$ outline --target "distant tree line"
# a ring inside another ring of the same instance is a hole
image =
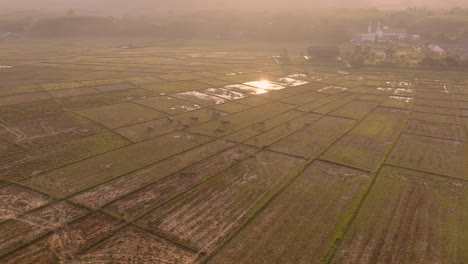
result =
[[[145,36],[171,38],[199,38],[224,39],[305,41],[338,44],[355,37],[358,33],[365,32],[369,21],[380,22],[384,25],[407,28],[410,33],[422,35],[426,39],[445,42],[458,41],[462,39],[468,39],[468,9],[458,8],[443,10],[434,10],[423,8],[410,8],[405,10],[351,9],[336,9],[309,11],[245,12],[213,10],[209,11],[201,11],[184,14],[169,13],[151,17],[141,17],[127,16],[119,17],[87,16],[76,14],[72,9],[62,16],[36,19],[31,17],[10,19],[6,18],[0,18],[0,33],[11,32],[32,36],[45,37],[90,36]]]

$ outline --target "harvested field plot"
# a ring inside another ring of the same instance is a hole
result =
[[[141,141],[147,139],[179,130],[184,128],[184,124],[167,118],[161,118],[156,120],[137,124],[115,129],[116,132],[125,137],[135,142]]]
[[[56,102],[51,100],[15,105],[0,107],[0,121],[7,122],[27,119],[36,117],[49,115],[59,113],[63,111],[62,107]]]
[[[143,88],[158,94],[164,93],[167,94],[171,94],[192,91],[211,87],[211,85],[206,84],[198,82],[190,81],[182,81],[180,82],[171,82],[159,83],[148,85],[141,86],[143,87]]]
[[[336,100],[332,102],[326,104],[314,110],[313,111],[313,112],[321,114],[326,114],[331,112],[341,107],[342,106],[347,104],[358,98],[361,95],[350,95]]]
[[[86,213],[86,210],[83,209],[64,202],[59,202],[50,205],[6,221],[0,223],[0,230],[2,234],[0,238],[0,255],[8,252],[15,248],[31,241],[39,236],[62,226],[68,222]]]
[[[264,133],[262,129],[262,133],[246,141],[246,143],[260,147],[266,146],[270,145],[279,140],[293,133],[310,125],[314,122],[322,117],[321,115],[310,113],[307,114],[303,114],[294,119],[286,121],[280,125],[273,128],[265,132]],[[260,127],[263,128],[263,125]]]
[[[466,183],[457,180],[415,171],[384,166],[377,178],[374,187],[366,199],[355,220],[346,234],[331,263],[463,263],[466,259],[466,253],[463,248],[466,243],[466,231],[468,227],[466,222],[467,212],[460,208],[466,208],[467,202]]]
[[[371,171],[377,165],[381,158],[389,148],[403,126],[407,116],[407,112],[401,110],[386,108],[377,108],[370,114],[356,127],[331,147],[321,158],[331,161],[361,169]]]
[[[30,176],[34,176],[46,171],[65,165],[115,149],[122,147],[131,142],[111,132],[105,132],[103,133],[81,138],[53,145],[27,151],[5,157],[0,160],[0,178],[11,180],[18,180]]]
[[[137,228],[129,227],[117,233],[110,238],[104,241],[99,245],[84,253],[78,258],[80,263],[136,263],[140,262],[145,263],[193,263],[197,257],[196,253],[183,248],[159,237],[148,233]]]
[[[113,97],[123,102],[132,101],[141,99],[145,99],[147,98],[156,96],[157,94],[154,93],[144,89],[138,88],[139,89],[120,90],[106,93],[106,95],[112,96]]]
[[[292,155],[295,155],[310,158],[315,157],[336,139],[348,131],[353,125],[355,121],[349,119],[334,117],[324,117],[301,130],[287,137],[272,145],[270,149]]]
[[[404,134],[400,138],[387,159],[387,163],[409,168],[421,170],[464,179],[468,179],[468,175],[466,171],[467,166],[466,161],[466,143],[464,142],[441,139],[423,136],[411,135]]]
[[[111,204],[104,209],[109,211],[126,219],[131,220],[140,215],[183,192],[213,177],[254,153],[257,150],[251,147],[239,145],[225,150],[181,170],[176,173],[165,178]]]
[[[233,146],[232,143],[221,141],[213,141],[162,161],[155,164],[128,174],[124,176],[98,186],[79,194],[71,199],[73,201],[85,205],[92,208],[98,208],[125,195],[148,185],[187,167],[194,163],[198,162]]]
[[[201,144],[208,141],[208,137],[196,136],[187,133],[177,132],[162,137],[135,144],[113,151],[76,163],[42,174],[33,177],[24,181],[24,184],[43,190],[48,193],[63,197],[121,175],[143,167]],[[155,149],[164,149],[164,152],[154,152]]]
[[[78,111],[77,113],[93,120],[106,126],[111,128],[115,128],[133,124],[137,123],[141,123],[149,120],[159,118],[165,116],[161,112],[155,111],[142,106],[136,104],[126,103],[122,103],[113,105],[105,106]]]
[[[223,139],[236,142],[242,142],[271,129],[277,126],[290,121],[291,120],[303,115],[303,112],[295,111],[288,111],[290,112],[283,113],[269,119],[255,123],[252,125],[239,131],[233,133],[224,137]]]
[[[48,93],[44,92],[38,92],[36,93],[31,93],[27,94],[17,95],[6,96],[0,97],[0,106],[16,105],[17,104],[27,103],[44,100],[51,98],[51,97]]]
[[[229,102],[227,103],[221,104],[211,107],[214,109],[215,109],[228,113],[235,113],[249,109],[249,107],[245,105],[233,102]]]
[[[297,109],[303,111],[307,112],[310,112],[322,106],[335,101],[336,100],[338,100],[347,96],[349,96],[349,94],[342,93],[340,94],[336,94],[324,97],[317,100],[313,100],[312,102],[304,104]],[[342,105],[338,105],[338,107],[340,106]]]
[[[414,98],[410,97],[402,96],[391,95],[393,96],[390,96],[382,102],[380,106],[387,107],[396,108],[407,109],[411,109],[414,101]]]
[[[61,141],[82,137],[98,133],[103,130],[103,127],[96,123],[71,113],[65,113],[61,114],[49,116],[4,123],[0,125],[0,136],[12,142],[27,147],[35,147],[57,143]]]
[[[301,105],[314,101],[321,98],[325,97],[326,96],[322,94],[314,91],[310,91],[312,92],[308,92],[293,96],[291,96],[281,100],[283,102],[300,106]]]
[[[49,263],[57,263],[58,261],[56,255],[50,250],[49,237],[41,239],[23,248],[18,249],[12,253],[0,258],[0,262],[10,264],[22,263],[26,264]]]
[[[466,140],[465,133],[463,127],[461,126],[449,124],[439,123],[429,121],[419,120],[409,120],[407,124],[405,132],[415,134],[426,136],[436,137],[449,139],[462,141]]]
[[[412,112],[410,117],[413,119],[420,120],[436,122],[440,123],[451,124],[457,124],[457,120],[456,116],[452,115],[438,114],[430,113],[416,112]]]
[[[170,203],[164,205],[137,222],[142,225],[166,236],[175,238],[204,251],[212,249],[226,236],[252,214],[258,210],[258,206],[274,193],[288,178],[297,166],[301,164],[302,160],[275,153],[264,151],[244,161],[223,173],[214,179],[203,184]],[[205,225],[195,225],[200,221],[204,221]]]
[[[269,99],[262,95],[258,95],[256,96],[251,96],[241,99],[235,101],[235,102],[249,106],[253,107],[262,105],[273,102]],[[269,94],[268,92],[266,95]]]
[[[89,95],[86,95],[71,97],[62,98],[57,100],[57,101],[64,109],[77,110],[88,108],[98,107],[103,106],[120,103],[122,101],[108,94],[93,94]]]
[[[19,145],[16,144],[0,138],[0,157],[11,155],[21,151],[24,148]]]
[[[112,231],[119,225],[119,221],[112,218],[101,213],[93,213],[82,218],[77,221],[57,229],[50,235],[45,238],[35,242],[21,249],[16,253],[0,259],[2,263],[57,263],[76,261],[76,254],[80,251],[90,246],[98,239]]]
[[[182,100],[170,97],[165,96],[163,97],[155,97],[134,101],[136,103],[170,114],[176,114],[191,111],[198,110],[201,106],[197,104]]]
[[[209,108],[202,108],[202,109],[172,116],[172,117],[175,121],[187,126],[193,126],[204,123],[210,121],[216,120],[224,117],[228,115],[229,114],[222,111],[216,110]]]
[[[451,108],[453,104],[452,101],[444,100],[435,100],[431,99],[417,98],[415,101],[416,105],[423,106],[436,107],[440,107]]]
[[[20,187],[14,185],[10,185],[5,187],[0,187],[0,222],[10,219],[15,219],[19,215],[26,212],[38,208],[48,203],[52,200],[45,195],[36,192]]]
[[[226,135],[252,125],[256,123],[264,121],[275,116],[291,110],[293,108],[286,104],[280,103],[271,103],[255,107],[250,109],[242,112],[237,113],[221,118],[221,119],[196,126],[190,129],[191,132],[200,133],[206,135],[213,136],[217,137]]]
[[[338,116],[346,117],[356,119],[360,119],[362,118],[374,109],[378,104],[379,103],[374,102],[355,100],[345,105],[330,113],[331,115]]]
[[[108,92],[115,91],[133,89],[138,87],[134,85],[127,83],[121,83],[117,84],[112,84],[106,85],[96,86],[92,87],[102,92]]]
[[[76,96],[93,94],[101,92],[99,90],[91,87],[85,87],[83,88],[77,88],[58,90],[54,90],[49,92],[54,98],[58,98],[71,97]]]
[[[368,179],[368,174],[364,172],[323,162],[317,161],[310,166],[289,186],[266,207],[262,212],[216,254],[208,263],[318,263],[322,255],[326,254],[327,246],[332,240],[335,231],[340,225],[364,188]]]
[[[415,106],[414,106],[413,110],[417,112],[426,113],[436,114],[445,115],[454,115],[455,113],[455,111],[454,110],[450,108],[445,108],[435,107],[423,106],[417,105]]]

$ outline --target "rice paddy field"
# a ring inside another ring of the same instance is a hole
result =
[[[0,51],[0,210],[0,263],[468,263],[468,73],[434,70],[385,68],[343,69],[329,66],[277,65],[270,59],[276,52],[259,46],[250,47],[187,45],[174,46],[149,43],[133,49],[121,49],[113,42],[39,42],[20,41],[5,43]]]

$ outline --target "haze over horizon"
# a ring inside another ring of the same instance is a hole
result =
[[[437,0],[426,1],[422,0],[412,0],[408,1],[400,0],[356,0],[352,1],[336,0],[330,0],[325,2],[316,0],[296,0],[282,1],[260,0],[239,0],[235,1],[219,0],[129,0],[18,0],[14,1],[4,0],[0,0],[1,11],[31,11],[54,12],[62,12],[65,10],[73,9],[79,12],[87,14],[145,14],[169,11],[174,11],[187,12],[206,9],[232,9],[246,11],[275,10],[278,9],[304,9],[343,7],[405,8],[411,6],[424,6],[440,8],[450,8],[456,6],[460,6],[464,7],[468,6],[468,0],[449,0],[445,1]]]

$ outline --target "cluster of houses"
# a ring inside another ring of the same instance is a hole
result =
[[[369,22],[368,30],[367,33],[365,33],[361,34],[361,41],[366,42],[390,41],[393,40],[403,40],[408,38],[409,37],[407,33],[406,29],[396,28],[390,28],[386,26],[382,27],[380,22],[378,23],[376,28],[373,32],[372,22]],[[410,36],[414,38],[416,38],[420,37],[417,35]]]
[[[406,29],[402,28],[391,28],[387,26],[382,26],[379,21],[374,29],[372,22],[369,22],[367,33],[360,34],[359,43],[366,43],[391,42],[405,43],[413,45],[419,52],[423,53],[423,50],[429,50],[433,55],[442,56],[455,57],[464,60],[468,60],[468,40],[460,43],[451,43],[447,44],[443,43],[427,43],[426,41],[422,40],[420,35],[413,35],[408,33]]]

